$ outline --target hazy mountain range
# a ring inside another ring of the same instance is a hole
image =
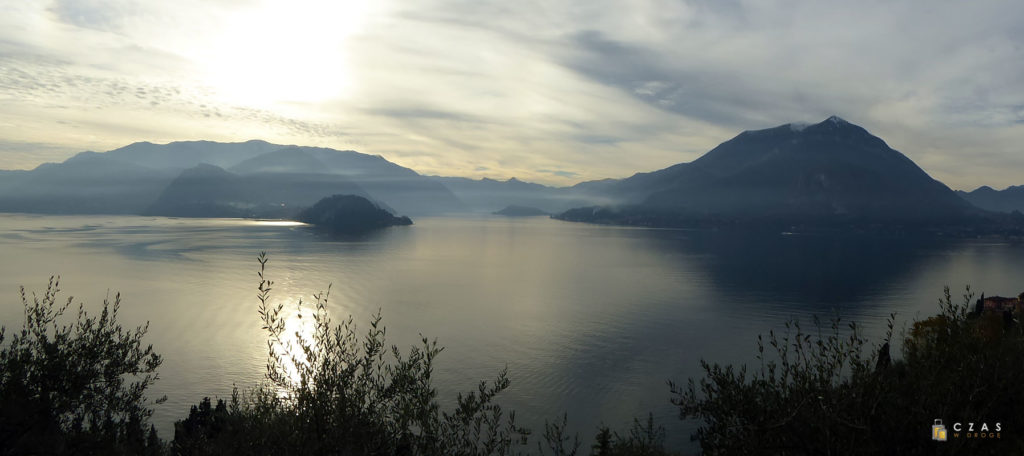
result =
[[[142,142],[104,153],[83,152],[59,164],[47,163],[33,170],[0,174],[0,211],[56,213],[127,213],[178,216],[234,217],[275,217],[294,213],[326,196],[337,194],[353,194],[368,197],[389,210],[412,215],[459,212],[467,209],[456,196],[442,184],[378,156],[323,148],[274,145],[263,141],[250,141],[242,143],[220,143],[205,141],[189,141],[159,145]]]
[[[523,206],[537,208],[549,213],[558,213],[572,208],[590,204],[616,204],[623,203],[620,199],[604,192],[595,186],[599,181],[587,182],[569,187],[552,187],[539,184],[526,182],[513,178],[503,181],[486,178],[476,180],[460,177],[448,177],[432,176],[434,180],[441,183],[454,192],[462,202],[475,211],[490,213],[507,206]]]
[[[30,171],[0,171],[0,211],[56,213],[115,213],[215,217],[290,217],[324,197],[337,194],[360,195],[397,214],[429,215],[471,212],[490,213],[507,206],[526,206],[557,214],[562,219],[608,223],[669,224],[680,219],[786,218],[796,220],[926,221],[959,220],[991,212],[1024,209],[1024,187],[1012,187],[999,193],[985,186],[969,193],[955,192],[929,176],[912,161],[860,127],[833,116],[817,124],[788,124],[769,129],[743,132],[695,160],[625,178],[585,182],[569,187],[552,187],[511,179],[505,181],[421,175],[378,156],[323,148],[277,145],[257,140],[240,143],[194,141],[165,144],[137,143],[104,153],[83,152],[61,163],[46,163]]]
[[[1004,212],[1024,212],[1024,186],[1012,186],[1000,191],[987,186],[983,186],[970,192],[959,191],[955,192],[964,199],[979,208],[991,211]]]

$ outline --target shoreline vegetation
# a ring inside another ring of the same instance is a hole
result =
[[[287,332],[284,315],[294,311],[283,304],[270,305],[273,284],[267,272],[268,256],[259,254],[258,312],[267,338],[268,358],[264,383],[252,388],[234,391],[230,398],[199,398],[188,414],[175,423],[173,436],[160,436],[149,422],[154,408],[166,399],[146,397],[163,359],[144,340],[149,324],[127,329],[116,320],[121,298],[106,299],[97,315],[80,304],[74,313],[73,298],[59,298],[59,279],[52,279],[43,295],[20,291],[26,317],[21,328],[0,328],[0,454],[290,455],[295,454],[388,455],[681,455],[664,447],[666,431],[649,416],[625,430],[595,429],[593,437],[569,433],[567,415],[547,421],[542,429],[527,429],[518,424],[515,412],[501,408],[500,395],[510,385],[507,370],[497,370],[494,379],[481,381],[475,390],[458,395],[454,408],[441,409],[432,380],[432,366],[444,349],[429,337],[405,350],[387,343],[380,313],[371,318],[368,328],[358,329],[350,316],[337,324],[327,312],[330,288],[314,296],[311,331]],[[1024,452],[1024,390],[1024,338],[1019,311],[988,308],[967,289],[961,303],[955,303],[946,287],[937,313],[894,335],[895,314],[890,315],[885,337],[874,342],[862,336],[856,323],[814,320],[807,330],[797,320],[756,340],[757,362],[739,367],[702,360],[703,377],[666,385],[681,419],[700,420],[693,438],[707,455],[761,454],[782,455],[841,454],[1008,454]],[[938,418],[950,428],[946,442],[933,440],[929,431]],[[976,432],[961,431],[972,422]]]

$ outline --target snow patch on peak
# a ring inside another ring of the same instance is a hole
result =
[[[836,124],[843,124],[848,123],[847,121],[835,115],[829,117],[826,121]]]

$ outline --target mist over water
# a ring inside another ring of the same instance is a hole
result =
[[[1024,246],[997,241],[884,239],[859,236],[823,236],[642,229],[575,224],[543,218],[419,218],[412,227],[396,227],[360,237],[329,238],[295,224],[244,220],[92,216],[42,216],[1,214],[0,227],[0,321],[11,330],[23,319],[17,286],[42,292],[50,275],[62,275],[61,288],[93,310],[119,290],[122,297],[120,321],[127,327],[151,322],[147,339],[165,359],[150,398],[168,395],[168,402],[156,407],[155,422],[164,439],[173,437],[172,423],[204,396],[228,397],[233,384],[244,389],[262,380],[267,349],[256,311],[257,252],[269,252],[268,277],[275,282],[271,302],[313,302],[312,294],[331,286],[329,309],[337,322],[351,314],[362,332],[375,312],[382,312],[389,342],[404,347],[417,343],[422,333],[446,347],[435,364],[435,383],[445,404],[508,365],[512,386],[499,398],[522,422],[540,433],[545,419],[558,420],[564,411],[586,446],[601,423],[620,429],[651,411],[667,429],[672,446],[686,446],[692,426],[679,421],[665,382],[700,375],[698,361],[752,362],[757,336],[793,317],[838,315],[862,324],[870,335],[882,332],[887,314],[897,312],[902,320],[933,314],[945,284],[958,296],[966,283],[988,295],[1015,295],[1024,289]]]

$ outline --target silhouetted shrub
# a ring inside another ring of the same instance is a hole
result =
[[[655,426],[653,414],[649,414],[645,423],[641,423],[638,419],[634,419],[634,424],[626,435],[620,435],[616,432],[611,431],[608,427],[601,427],[592,446],[592,455],[597,456],[660,456],[672,454],[666,451],[664,447],[666,432],[662,426]]]
[[[665,434],[665,429],[654,424],[653,414],[649,414],[645,423],[641,423],[638,419],[634,419],[633,425],[624,436],[603,425],[599,428],[591,448],[591,456],[665,456],[677,453],[670,453],[664,448]],[[543,442],[537,441],[537,454],[557,456],[574,456],[578,454],[581,445],[578,435],[568,435],[567,430],[567,415],[563,415],[561,422],[546,422],[543,436]]]
[[[149,324],[127,331],[116,321],[121,297],[116,294],[112,304],[105,299],[99,317],[88,314],[80,304],[75,319],[69,323],[63,318],[72,301],[70,297],[62,304],[58,303],[59,279],[52,278],[43,296],[32,294],[30,300],[22,287],[21,299],[26,315],[21,331],[13,334],[0,351],[0,451],[4,454],[156,454],[162,448],[155,431],[148,423],[151,412],[144,392],[157,379],[156,370],[162,361],[152,348],[141,343]],[[6,328],[0,328],[0,344],[4,344]]]
[[[236,389],[229,405],[221,400],[213,409],[208,398],[192,409],[188,418],[177,423],[173,448],[176,454],[230,454],[453,455],[494,455],[517,454],[516,448],[525,444],[528,431],[516,425],[514,413],[506,414],[493,398],[510,384],[504,370],[491,382],[481,382],[477,391],[459,395],[454,410],[442,411],[436,399],[437,393],[431,382],[433,359],[443,350],[427,338],[404,354],[397,346],[387,346],[379,313],[372,319],[369,330],[360,338],[351,317],[334,326],[327,312],[329,292],[317,294],[311,332],[285,334],[284,305],[270,306],[268,302],[273,283],[265,278],[266,254],[259,255],[259,313],[268,336],[267,383],[240,395]]]
[[[895,315],[890,315],[886,338],[871,346],[855,324],[843,325],[838,317],[825,326],[816,319],[810,332],[794,321],[783,331],[758,338],[758,367],[723,365],[701,361],[705,377],[670,387],[681,417],[702,420],[694,437],[706,455],[1024,454],[1024,388],[1024,331],[1015,313],[968,310],[973,296],[968,289],[962,304],[954,304],[947,288],[938,315],[913,323],[898,341],[892,340]],[[567,416],[546,425],[536,442],[494,398],[510,385],[506,370],[457,399],[454,409],[442,411],[432,381],[432,365],[443,349],[427,337],[406,351],[387,345],[380,313],[371,319],[368,330],[359,336],[351,317],[334,325],[327,312],[329,292],[317,294],[310,317],[304,329],[288,334],[284,304],[270,305],[271,282],[265,277],[267,257],[259,255],[258,311],[269,340],[266,382],[214,402],[206,397],[176,424],[170,452],[182,455],[228,454],[245,455],[329,454],[334,455],[578,455],[580,439],[567,431]],[[161,358],[141,343],[148,326],[127,330],[117,323],[119,295],[93,317],[80,304],[75,321],[62,322],[72,300],[57,303],[58,281],[53,278],[42,297],[20,292],[26,318],[21,331],[10,337],[0,327],[0,454],[159,454],[167,450],[147,421],[152,413],[144,393],[155,380]],[[649,415],[645,424],[637,420],[625,435],[600,427],[589,452],[599,456],[665,456],[665,432]],[[949,425],[947,442],[932,441],[930,429],[935,418]],[[898,342],[898,356],[889,354],[893,342]]]
[[[947,287],[938,315],[916,323],[902,342],[902,356],[891,360],[889,351],[894,315],[890,316],[887,338],[871,350],[853,323],[845,334],[837,317],[825,333],[816,319],[814,331],[806,332],[796,323],[788,324],[785,334],[768,333],[767,346],[759,336],[758,351],[759,366],[753,369],[701,362],[706,376],[685,386],[672,385],[674,400],[683,418],[697,418],[703,421],[695,436],[706,455],[762,454],[773,455],[852,454],[1024,454],[1024,388],[1024,340],[1019,323],[991,313],[967,313],[973,296],[968,288],[962,305],[953,304]],[[947,424],[976,422],[975,432],[986,422],[992,432],[996,422],[1002,423],[1000,434],[968,438],[950,428],[947,442],[932,441],[930,430],[935,418]]]

